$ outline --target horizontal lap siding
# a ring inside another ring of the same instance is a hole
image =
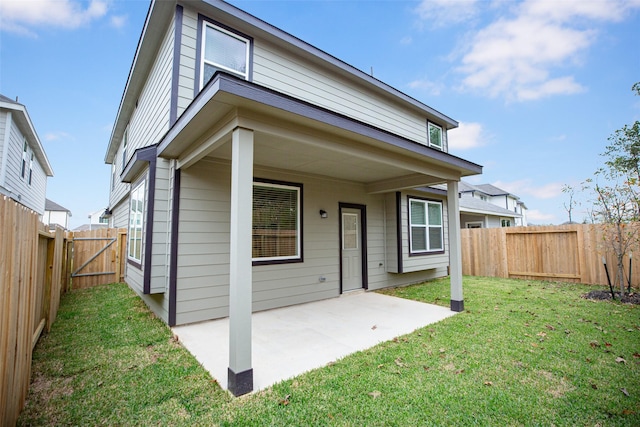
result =
[[[387,217],[389,197],[382,195],[370,195],[358,184],[261,169],[256,165],[254,175],[258,178],[303,184],[303,250],[304,262],[283,264],[253,266],[253,310],[258,311],[334,297],[340,294],[339,202],[366,205],[369,290],[412,283],[446,275],[448,255],[418,257],[411,267],[416,272],[404,274],[391,274],[386,271],[388,222]],[[177,321],[180,324],[227,316],[229,291],[230,168],[228,164],[206,161],[202,161],[182,172],[182,177],[178,263]],[[320,218],[319,209],[327,210],[328,218]]]
[[[429,269],[439,268],[445,270],[449,263],[448,217],[447,203],[446,199],[439,199],[435,197],[431,197],[428,199],[442,201],[443,209],[443,229],[445,254],[434,254],[414,256],[409,256],[409,238],[408,217],[408,195],[403,192],[401,204],[402,225],[401,229],[402,235],[403,259],[403,272],[407,273]],[[425,198],[425,194],[414,193],[413,196]]]
[[[170,236],[169,231],[170,223],[169,219],[170,211],[169,197],[170,179],[170,161],[158,157],[156,165],[155,197],[154,210],[154,218],[152,244],[151,275],[151,294],[165,293],[168,285],[168,253]]]
[[[131,116],[128,126],[128,138],[126,163],[132,157],[136,149],[146,147],[158,143],[160,139],[169,129],[169,115],[171,95],[171,79],[173,60],[173,51],[174,29],[173,22],[168,28],[157,56],[137,101],[137,106]],[[130,185],[126,183],[120,182],[120,176],[123,170],[122,160],[124,147],[121,142],[115,157],[116,173],[115,185],[110,194],[110,205],[112,206],[129,195]]]
[[[181,40],[178,90],[177,109],[178,117],[182,114],[194,98],[196,66],[197,32],[197,21],[198,23],[197,13],[191,10],[185,9],[183,15]]]
[[[24,136],[12,118],[11,122],[7,127],[6,132],[8,132],[8,146],[2,149],[7,151],[2,154],[8,156],[4,162],[6,169],[2,171],[5,175],[5,182],[1,184],[7,189],[11,191],[11,197],[16,198],[20,195],[20,203],[35,211],[40,215],[44,214],[46,186],[46,175],[42,167],[34,155],[32,182],[28,184],[29,174],[30,156],[27,161],[24,179],[22,176],[22,170],[23,148]],[[29,157],[34,147],[29,145]]]
[[[182,170],[181,178],[177,270],[178,289],[177,293],[176,318],[177,324],[181,324],[228,316],[229,269],[230,177],[229,167],[202,161],[192,167]]]
[[[275,46],[256,40],[253,59],[254,70],[253,77],[254,82],[297,98],[386,130],[420,143],[426,144],[426,118],[402,108],[400,104],[394,103],[387,98],[367,93],[368,89],[332,73],[331,69],[320,69],[317,65],[308,63],[300,57],[295,57]]]

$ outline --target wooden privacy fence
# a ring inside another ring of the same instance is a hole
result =
[[[105,229],[79,233],[66,232],[58,227],[51,233],[45,225],[39,222],[38,214],[5,197],[0,197],[0,426],[14,425],[24,404],[30,382],[32,352],[43,330],[49,331],[56,317],[62,293],[69,289],[119,281],[123,278],[124,266],[122,262],[126,240],[125,230]]]
[[[124,281],[124,260],[126,260],[126,229],[101,228],[96,230],[68,233],[68,237],[73,249],[73,254],[71,270],[71,282],[74,289],[86,288],[98,285]]]
[[[467,275],[546,280],[554,280],[590,284],[608,285],[607,279],[602,260],[603,255],[609,267],[611,280],[615,282],[616,259],[612,249],[607,246],[605,228],[602,224],[571,224],[573,225],[501,228],[463,229],[461,235],[463,274]],[[640,264],[633,267],[632,284],[636,287],[640,282]],[[640,248],[636,247],[632,249],[637,255],[633,258],[640,261]],[[629,258],[624,256],[625,276],[628,272]]]
[[[56,316],[60,299],[66,254],[64,231],[59,228],[50,233],[40,222],[36,213],[3,196],[0,200],[0,425],[14,425],[26,398],[30,381],[32,351],[43,329],[49,330]]]

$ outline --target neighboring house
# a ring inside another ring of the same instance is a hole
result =
[[[322,51],[225,2],[209,1],[156,1],[151,4],[104,159],[112,168],[109,205],[111,227],[128,227],[128,260],[125,279],[159,317],[172,326],[228,316],[230,329],[229,390],[237,396],[252,390],[251,337],[251,312],[336,297],[345,292],[409,284],[451,274],[451,309],[463,311],[458,185],[461,177],[479,174],[483,167],[447,153],[447,131],[457,126],[458,122]],[[426,196],[417,188],[446,183],[446,193]]]
[[[42,219],[45,212],[45,199],[47,178],[53,176],[53,171],[25,106],[0,94],[0,193],[20,203],[38,213]]]
[[[526,205],[515,195],[490,184],[473,185],[465,182],[461,182],[459,188],[461,195],[460,205],[461,217],[461,226],[464,228],[485,228],[519,226],[527,226]]]
[[[65,229],[69,229],[69,220],[72,215],[70,211],[62,206],[48,199],[45,199],[45,212],[42,219],[42,222],[50,226],[50,228],[55,228],[56,225],[61,227]]]
[[[88,214],[89,223],[82,224],[74,229],[73,231],[89,231],[109,227],[109,218],[105,209],[101,209]]]
[[[107,228],[109,224],[109,218],[105,216],[105,210],[104,208],[93,212],[88,215],[89,223],[89,230],[91,230],[103,228]]]

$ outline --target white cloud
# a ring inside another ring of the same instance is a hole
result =
[[[424,79],[418,79],[420,80],[415,80],[409,83],[408,86],[413,89],[417,89],[428,93],[433,96],[439,96],[444,88],[444,84]]]
[[[560,196],[562,192],[563,183],[549,183],[537,186],[533,184],[531,180],[526,179],[524,180],[520,180],[509,182],[498,181],[492,184],[495,186],[518,196],[526,202],[526,196],[530,196],[539,199],[548,199]]]
[[[74,29],[89,23],[93,20],[103,17],[107,12],[107,2],[99,0],[93,0],[84,8],[85,3],[71,0],[34,0],[6,1],[2,0],[0,4],[0,30],[11,32],[21,35],[35,36],[34,27],[57,27],[69,29]]]
[[[456,1],[446,0],[422,0],[420,4],[415,8],[415,13],[419,16],[422,21],[432,28],[437,28],[460,23],[467,21],[472,18],[477,14],[477,6],[478,0],[460,0]]]
[[[408,45],[412,44],[413,40],[411,36],[405,36],[400,40],[400,44],[404,45]]]
[[[110,22],[113,27],[117,28],[121,28],[125,26],[127,22],[127,15],[121,15],[117,16],[113,16],[110,18]]]
[[[528,223],[552,223],[557,221],[556,215],[542,212],[542,211],[535,209],[527,210],[526,214]]]
[[[555,75],[559,70],[581,62],[583,54],[596,40],[598,32],[592,28],[596,22],[614,22],[624,19],[626,10],[632,7],[640,7],[640,1],[626,2],[622,0],[602,1],[561,1],[527,0],[513,9],[514,13],[508,17],[502,17],[475,33],[462,57],[462,63],[458,70],[465,75],[462,84],[463,89],[479,91],[493,97],[503,97],[510,101],[529,101],[556,95],[580,93],[586,89],[571,75]]]
[[[66,132],[62,131],[59,131],[55,132],[49,132],[44,135],[44,137],[45,141],[55,141],[68,138],[70,135]]]
[[[482,146],[486,144],[487,137],[480,123],[472,123],[460,122],[458,128],[447,132],[449,150],[466,150]]]

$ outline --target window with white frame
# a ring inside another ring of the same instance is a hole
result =
[[[29,185],[33,184],[32,183],[33,172],[34,154],[35,153],[31,152],[30,162],[29,165],[28,184]]]
[[[444,251],[443,217],[443,206],[442,202],[419,199],[413,198],[409,198],[409,217],[410,239],[410,254],[420,254],[432,252],[440,252]]]
[[[301,185],[280,183],[254,182],[253,189],[252,257],[254,262],[264,263],[275,262],[295,262],[302,260],[301,251],[302,246],[301,237]]]
[[[142,262],[142,250],[144,218],[145,186],[145,181],[143,180],[131,191],[130,200],[129,228],[128,239],[128,258],[133,261],[140,263]]]
[[[428,122],[428,134],[429,146],[434,147],[441,150],[443,149],[443,129],[442,127],[431,122]]]
[[[507,218],[502,218],[501,221],[501,227],[511,227],[511,220]]]
[[[127,154],[128,134],[128,129],[126,129],[123,135],[123,143],[122,162],[122,170],[124,171],[126,165],[127,159]]]
[[[201,81],[201,88],[212,78],[216,71],[220,70],[236,74],[244,79],[248,79],[249,59],[249,52],[250,40],[233,32],[207,22],[205,22],[203,26],[202,46]]]

